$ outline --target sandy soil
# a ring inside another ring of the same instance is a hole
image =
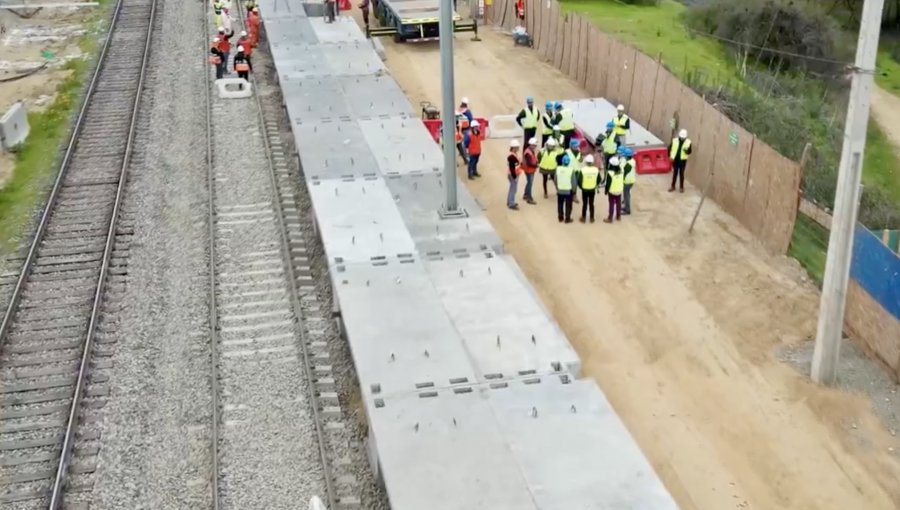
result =
[[[641,176],[635,191],[635,214],[616,225],[559,225],[556,220],[554,196],[515,212],[505,208],[504,139],[487,142],[480,172],[486,177],[465,184],[487,210],[488,216],[581,355],[586,375],[597,380],[683,510],[719,510],[729,508],[894,510],[900,507],[900,444],[873,413],[865,396],[816,387],[776,357],[776,350],[814,336],[819,295],[796,264],[783,257],[770,258],[735,221],[707,201],[693,236],[686,231],[699,197],[695,189],[683,195],[666,193],[668,178]],[[456,38],[457,97],[467,95],[477,116],[515,113],[528,94],[540,101],[582,97],[586,94],[555,70],[537,60],[532,51],[514,47],[508,38],[484,29],[481,43],[471,42],[465,33]],[[425,99],[440,104],[439,58],[436,45],[395,44],[385,39],[388,66],[414,104]],[[605,215],[606,202],[601,196],[598,204]]]

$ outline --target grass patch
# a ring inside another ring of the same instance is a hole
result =
[[[900,96],[900,63],[895,60],[888,51],[880,51],[878,55],[876,67],[877,71],[875,75],[876,82],[881,88],[894,94]]]
[[[678,77],[684,81],[689,70],[703,68],[712,73],[727,76],[737,76],[736,71],[724,49],[717,41],[693,35],[681,21],[686,6],[672,0],[662,0],[658,6],[648,5],[630,5],[611,0],[563,0],[563,7],[583,13],[603,31],[653,57],[662,54],[664,64]]]
[[[83,58],[70,60],[64,67],[68,75],[59,86],[53,103],[43,111],[28,114],[30,129],[29,136],[16,153],[13,174],[0,192],[0,254],[7,254],[15,249],[22,231],[39,205],[47,197],[47,187],[56,174],[60,147],[69,134],[70,120],[74,110],[78,106],[84,80],[89,70],[89,62],[96,51],[99,42],[97,34],[106,22],[111,0],[100,0],[101,5],[91,19],[84,21],[89,32],[79,40],[79,47],[84,54]]]
[[[799,261],[814,281],[821,286],[824,274],[829,236],[829,232],[813,220],[802,214],[798,213],[788,253],[792,257]]]
[[[867,141],[864,158],[863,177],[863,183],[867,186],[880,188],[891,200],[894,205],[900,207],[900,160],[897,155],[897,149],[886,136],[876,122],[870,120],[868,130]]]

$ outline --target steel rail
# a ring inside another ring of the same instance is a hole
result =
[[[296,286],[296,277],[291,258],[290,243],[279,192],[279,188],[274,163],[271,156],[271,144],[265,126],[265,115],[259,88],[252,70],[248,78],[254,90],[253,97],[257,107],[259,130],[265,151],[277,220],[279,235],[281,239],[281,249],[284,256],[284,267],[288,280],[289,293],[292,307],[298,319],[302,323],[303,314]],[[332,478],[331,468],[326,450],[326,442],[322,424],[322,420],[315,392],[315,378],[310,363],[310,356],[305,333],[302,324],[297,324],[297,329],[299,333],[304,372],[311,394],[312,410],[315,426],[320,459],[322,466],[329,508],[338,508],[338,501]],[[246,29],[247,25],[245,9],[238,1],[238,9],[241,23]]]
[[[111,216],[97,284],[74,392],[56,476],[51,492],[49,510],[56,510],[61,504],[65,481],[65,477],[73,448],[74,433],[78,420],[78,408],[84,391],[87,369],[91,356],[91,350],[94,333],[100,313],[106,277],[115,240],[117,218],[124,193],[133,145],[141,99],[151,47],[156,12],[157,0],[151,0],[151,7],[139,77],[127,138],[124,156],[119,175],[119,180]],[[119,0],[117,7],[117,15],[120,8],[124,0]],[[111,25],[110,36],[115,25]],[[108,35],[107,45],[110,39]]]

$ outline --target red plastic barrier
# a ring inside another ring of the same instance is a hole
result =
[[[352,6],[350,0],[338,0],[338,5],[339,11],[346,12],[351,10]]]
[[[640,174],[663,174],[671,171],[671,161],[668,156],[668,149],[665,147],[649,148],[639,149],[635,151],[635,158],[637,165],[637,172]]]
[[[429,132],[436,143],[440,144],[441,131],[442,127],[442,119],[423,119],[423,122],[426,128]],[[489,121],[484,118],[475,118],[479,123],[482,130],[486,135],[489,133]]]

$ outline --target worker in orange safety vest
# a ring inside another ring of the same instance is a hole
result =
[[[244,56],[247,64],[252,71],[252,64],[251,59],[252,51],[252,43],[248,36],[248,33],[245,31],[241,31],[239,39],[236,43],[243,48]]]
[[[260,19],[258,7],[254,7],[248,17],[247,22],[250,41],[253,48],[257,47],[259,41]]]

